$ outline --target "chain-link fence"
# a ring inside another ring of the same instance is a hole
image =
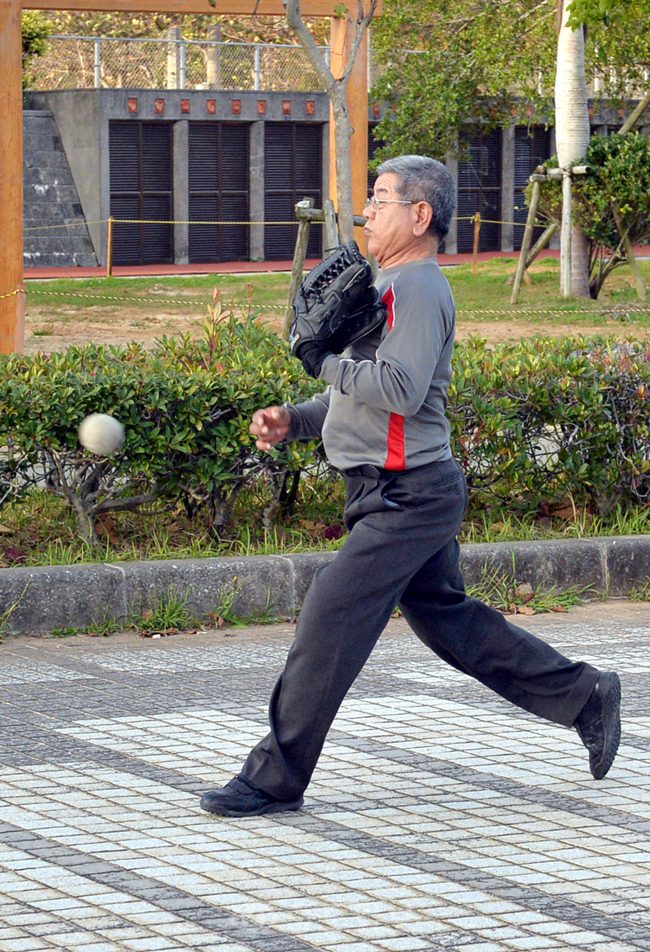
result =
[[[259,43],[252,44],[164,39],[118,38],[56,35],[49,38],[47,52],[33,61],[31,69],[33,87],[42,90],[81,88],[143,88],[253,90],[320,90],[322,86],[301,47]],[[330,49],[322,46],[321,51],[328,62]]]

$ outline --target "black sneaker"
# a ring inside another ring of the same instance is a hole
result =
[[[201,799],[200,804],[201,808],[210,813],[234,817],[258,816],[264,814],[299,810],[303,803],[303,797],[290,801],[280,800],[263,791],[241,774],[228,782],[224,787],[206,792]]]
[[[619,677],[615,672],[604,672],[600,676],[589,698],[574,725],[583,743],[589,752],[590,770],[595,780],[602,779],[611,767],[618,749],[621,733],[620,709],[621,689]]]

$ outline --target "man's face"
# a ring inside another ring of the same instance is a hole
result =
[[[422,230],[420,220],[421,206],[429,207],[424,203],[404,202],[397,190],[398,175],[392,172],[380,175],[377,179],[374,188],[374,197],[380,203],[376,210],[370,204],[364,209],[365,225],[364,230],[368,243],[368,250],[382,267],[402,262],[413,256],[414,249],[420,247],[422,240]]]

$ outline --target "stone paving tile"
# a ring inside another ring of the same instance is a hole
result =
[[[291,626],[145,641],[124,635],[101,641],[78,638],[61,641],[21,638],[0,645],[0,804],[0,950],[99,952],[198,950],[226,952],[417,952],[506,952],[543,949],[584,952],[650,952],[650,798],[650,682],[649,605],[599,602],[566,615],[529,618],[526,624],[570,655],[620,670],[624,693],[624,734],[621,752],[607,780],[594,784],[576,734],[521,713],[431,656],[395,619],[340,711],[301,813],[240,821],[207,816],[198,809],[197,794],[230,778],[265,729],[267,696],[282,666],[291,634]]]

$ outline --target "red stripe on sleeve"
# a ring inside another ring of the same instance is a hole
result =
[[[391,413],[389,422],[387,442],[388,452],[384,468],[394,470],[405,470],[404,418],[401,414]]]
[[[394,298],[395,298],[393,286],[392,284],[383,295],[382,300],[386,306],[387,310],[387,322],[389,330],[392,329],[394,321]]]
[[[391,413],[389,422],[387,438],[387,457],[384,465],[386,469],[403,470],[405,466],[404,419],[402,415],[395,413]],[[387,321],[389,332],[393,327],[395,315],[394,310],[394,303],[395,297],[393,285],[391,285],[382,297],[387,309]]]

